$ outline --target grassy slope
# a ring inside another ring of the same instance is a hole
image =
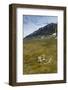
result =
[[[53,38],[49,38],[51,39],[42,39],[38,40],[40,39],[25,40],[24,41],[24,62],[23,60],[24,64],[23,69],[23,74],[38,74],[41,73],[39,74],[46,73],[56,73],[57,71],[57,63],[56,50],[57,52],[56,48],[56,44],[57,40]],[[44,54],[45,55],[47,59],[48,59],[52,58],[51,62],[46,64],[43,63],[45,62],[40,63],[39,61],[38,63],[38,56],[40,56]]]

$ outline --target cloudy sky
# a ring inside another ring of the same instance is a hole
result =
[[[35,31],[41,27],[42,27],[50,23],[57,23],[58,21],[58,20],[57,16],[38,16],[28,15],[24,15],[23,17],[23,21],[24,33],[24,37]]]

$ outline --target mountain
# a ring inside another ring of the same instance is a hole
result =
[[[30,39],[34,38],[47,37],[52,35],[56,35],[57,31],[57,24],[55,23],[51,23],[47,25],[43,27],[42,27],[30,34],[23,39]]]

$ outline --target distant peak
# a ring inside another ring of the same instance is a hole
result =
[[[46,36],[45,37],[49,35],[54,35],[52,34],[57,32],[57,24],[55,23],[51,23],[46,25],[45,26],[40,28],[27,36],[24,38],[33,38],[42,36]]]

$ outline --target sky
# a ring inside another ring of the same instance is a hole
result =
[[[24,37],[25,37],[31,33],[37,30],[41,27],[45,26],[50,23],[58,23],[58,17],[56,16],[39,16],[33,15],[35,16],[31,15],[23,15],[23,25],[24,29],[23,27],[24,31]]]

